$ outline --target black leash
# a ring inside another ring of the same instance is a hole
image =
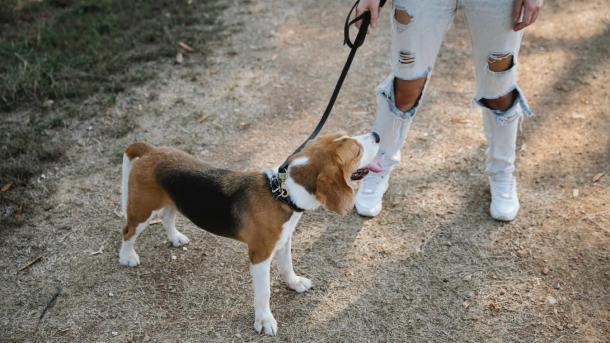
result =
[[[351,17],[360,1],[357,0],[346,17],[344,28],[344,45],[347,45],[351,49],[341,73],[325,110],[318,123],[310,135],[284,162],[278,169],[278,173],[286,173],[290,157],[302,150],[306,143],[315,138],[322,129],[330,114],[341,89],[344,81],[347,75],[358,48],[363,45],[367,34],[371,19],[371,15],[369,11],[366,11],[360,15],[350,20]],[[363,20],[354,41],[350,41],[349,28],[353,25],[360,20]],[[379,5],[380,9],[384,6],[386,0],[381,0]]]
[[[291,199],[285,187],[286,174],[290,158],[295,154],[302,150],[305,145],[319,134],[330,114],[350,68],[358,48],[363,45],[367,34],[371,19],[370,11],[366,11],[360,15],[350,20],[351,17],[360,1],[357,0],[346,17],[344,28],[344,45],[347,45],[351,49],[341,73],[325,110],[318,123],[310,135],[283,163],[278,169],[278,175],[267,175],[273,197],[285,203],[296,212],[303,212],[303,209],[298,207]],[[350,39],[349,31],[350,27],[362,19],[361,25],[354,40]],[[386,0],[380,0],[379,9],[384,6]]]

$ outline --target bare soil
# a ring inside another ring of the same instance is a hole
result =
[[[403,151],[403,162],[393,175],[382,214],[369,220],[352,213],[343,217],[321,210],[305,214],[293,239],[296,272],[314,280],[315,288],[302,296],[290,291],[273,272],[271,308],[279,324],[278,338],[259,337],[253,330],[252,294],[246,250],[240,243],[211,235],[180,217],[178,227],[192,239],[187,249],[169,247],[159,224],[151,226],[139,239],[137,248],[143,265],[128,269],[117,264],[122,219],[118,216],[120,161],[125,146],[139,140],[181,148],[221,167],[256,170],[278,164],[307,136],[325,105],[348,50],[341,46],[343,20],[349,3],[317,0],[275,0],[233,3],[221,13],[224,24],[242,27],[205,56],[187,53],[181,65],[170,58],[146,63],[157,75],[143,84],[125,88],[110,105],[96,105],[83,100],[80,107],[95,106],[98,114],[54,129],[52,139],[65,138],[64,157],[30,179],[28,184],[6,190],[31,195],[32,203],[20,226],[4,224],[0,231],[0,319],[1,341],[114,342],[252,341],[327,342],[343,341],[460,342],[608,342],[610,334],[610,104],[610,4],[604,0],[548,2],[539,22],[527,30],[520,57],[520,83],[537,116],[524,121],[518,148],[518,178],[522,210],[514,223],[498,223],[488,216],[489,188],[483,170],[484,141],[479,110],[470,104],[474,86],[469,40],[463,15],[458,16],[443,45],[426,98]],[[387,75],[389,9],[383,9],[380,27],[361,48],[325,131],[344,130],[353,134],[370,130],[375,110],[374,86]],[[3,120],[15,122],[37,109],[18,109],[5,114]],[[59,286],[60,294],[39,322],[39,317]],[[23,271],[18,270],[41,255],[41,259]],[[126,130],[114,138],[107,130]],[[115,124],[128,121],[128,129]]]

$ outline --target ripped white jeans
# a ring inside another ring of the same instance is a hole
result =
[[[452,22],[458,7],[463,10],[467,18],[472,46],[476,77],[476,94],[473,100],[485,110],[491,111],[500,125],[515,120],[524,114],[531,115],[529,107],[517,83],[518,54],[523,33],[513,31],[512,13],[514,0],[393,0],[391,28],[392,36],[390,58],[392,71],[390,76],[378,86],[377,92],[386,98],[391,111],[401,119],[410,119],[415,115],[421,101],[418,100],[413,108],[405,112],[400,111],[395,105],[394,92],[394,78],[405,80],[415,80],[425,76],[429,77],[445,33]],[[496,99],[517,90],[516,98],[512,106],[505,111],[493,110],[488,108],[483,104],[482,99]],[[489,63],[503,56],[512,56],[512,66],[504,71],[497,72],[490,69]]]

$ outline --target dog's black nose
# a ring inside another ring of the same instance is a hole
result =
[[[373,138],[374,136],[375,143],[379,143],[380,141],[380,137],[378,133],[374,132],[372,132]]]

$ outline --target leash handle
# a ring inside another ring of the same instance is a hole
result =
[[[363,44],[366,37],[371,20],[371,14],[368,10],[351,20],[350,19],[355,10],[359,3],[359,0],[357,0],[349,12],[345,22],[344,29],[344,44],[348,45],[351,49],[358,48]],[[349,30],[350,26],[361,20],[362,22],[356,37],[353,42],[350,39]],[[379,6],[380,10],[385,4],[387,0],[380,0]]]
[[[351,49],[358,48],[363,44],[370,24],[371,17],[369,11],[365,12],[351,20],[350,19],[360,1],[356,1],[356,3],[352,7],[346,18],[344,28],[344,45],[348,45]],[[351,42],[349,32],[350,26],[354,25],[358,20],[362,20],[361,25],[354,41]]]
[[[357,0],[352,7],[347,16],[344,27],[344,45],[348,45],[351,49],[345,64],[324,112],[320,120],[310,135],[284,162],[278,169],[278,173],[286,173],[290,158],[290,157],[302,150],[307,143],[318,135],[328,118],[334,105],[358,48],[363,45],[367,34],[371,19],[370,11],[366,11],[353,19],[350,19],[356,8],[359,3],[359,0]],[[360,20],[363,20],[354,41],[350,41],[349,30],[350,27]],[[380,0],[380,9],[385,4],[386,0]]]
[[[351,20],[349,20],[360,2],[360,0],[357,0],[345,19],[345,24],[343,27],[343,43],[353,49],[358,48],[364,44],[364,40],[369,29],[369,25],[371,24],[371,11],[366,11],[355,18]],[[359,21],[359,20],[363,20],[361,24],[355,39],[352,41],[349,36],[349,27],[353,25]],[[385,5],[386,0],[379,0],[379,10]]]

